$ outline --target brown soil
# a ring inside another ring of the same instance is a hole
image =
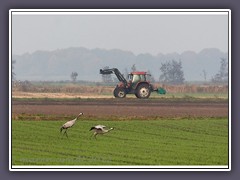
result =
[[[12,101],[12,112],[13,116],[21,114],[31,114],[60,115],[76,115],[80,112],[84,112],[86,116],[91,116],[104,117],[108,116],[129,117],[164,117],[168,118],[185,117],[228,117],[228,102],[198,102],[176,101],[168,101],[159,99],[153,100],[148,99],[146,100],[126,98],[127,99],[82,99],[78,101]]]

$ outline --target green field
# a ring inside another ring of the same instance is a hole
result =
[[[42,121],[12,120],[12,165],[228,165],[228,122],[227,118],[200,118],[198,119],[173,119],[139,120],[118,120],[114,121],[98,119],[82,120],[77,121],[74,127],[68,130],[69,139],[60,135],[59,128],[66,121]],[[116,129],[107,134],[98,136],[97,140],[90,138],[93,133],[89,131],[90,127],[98,124],[102,124]]]

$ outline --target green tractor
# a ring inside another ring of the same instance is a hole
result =
[[[119,82],[114,90],[113,95],[117,98],[125,98],[126,96],[126,94],[136,94],[134,95],[138,98],[144,99],[149,98],[150,94],[155,91],[156,92],[159,94],[166,94],[166,90],[162,88],[156,88],[148,81],[147,80],[147,76],[149,76],[151,75],[146,73],[148,72],[137,71],[139,72],[133,72],[129,74],[129,81],[127,81],[117,68],[113,68],[111,69],[100,69],[100,74],[106,75],[107,74],[115,74],[120,82]]]

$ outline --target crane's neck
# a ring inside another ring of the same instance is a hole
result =
[[[77,119],[78,118],[76,118],[72,120],[72,123],[75,124],[75,123]]]
[[[82,115],[80,114],[74,119],[76,120]]]

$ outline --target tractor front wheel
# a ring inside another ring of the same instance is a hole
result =
[[[149,98],[149,97],[151,93],[150,88],[148,84],[140,84],[137,89],[136,96],[136,97],[144,99]]]
[[[126,93],[124,89],[122,88],[118,88],[117,86],[114,90],[113,95],[114,93],[114,97],[119,98],[125,98],[126,97]]]

